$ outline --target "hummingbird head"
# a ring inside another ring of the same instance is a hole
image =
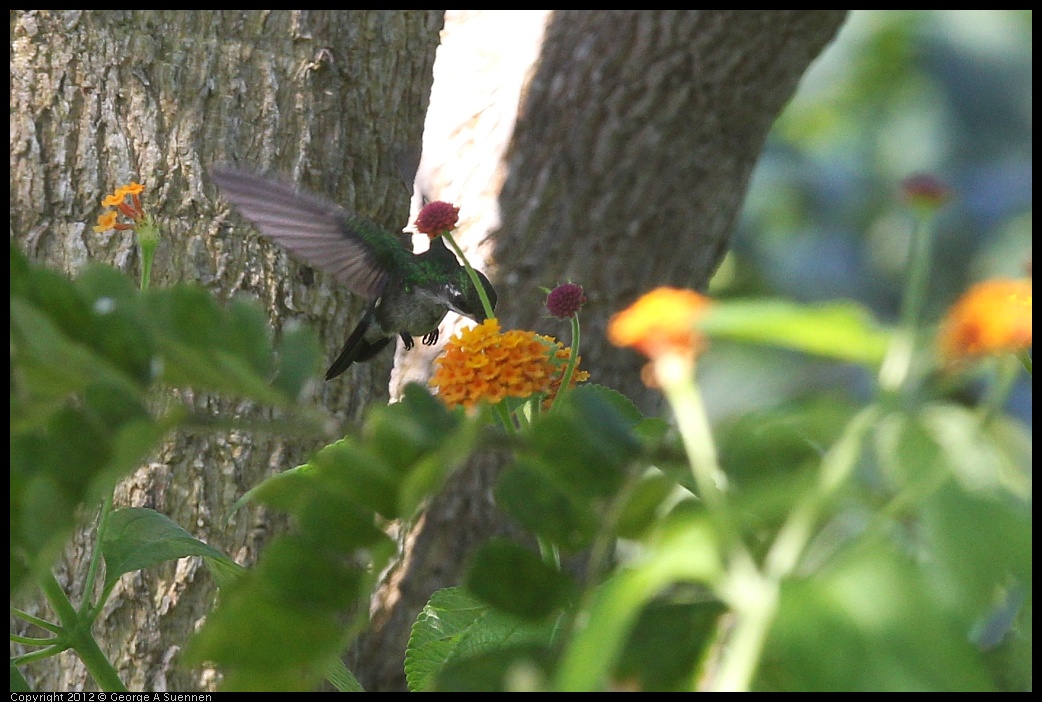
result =
[[[459,314],[482,323],[487,317],[479,295],[465,269],[460,267],[457,275],[446,286],[447,302],[450,309]],[[497,303],[497,293],[488,278],[479,271],[475,271],[494,311]]]

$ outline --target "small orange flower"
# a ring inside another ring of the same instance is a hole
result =
[[[435,361],[436,369],[430,385],[439,389],[439,397],[450,407],[461,405],[469,408],[484,400],[494,404],[508,397],[526,398],[536,394],[546,394],[552,399],[562,381],[565,365],[559,361],[563,357],[566,363],[570,351],[552,338],[521,330],[500,331],[498,321],[491,317],[478,326],[461,331],[451,338],[442,355]],[[588,379],[588,373],[578,371],[573,375],[572,384]]]
[[[113,194],[109,195],[102,199],[102,206],[107,207],[114,207],[117,211],[110,210],[99,216],[98,223],[94,228],[94,232],[102,232],[110,229],[123,230],[133,229],[138,225],[142,224],[146,219],[139,197],[144,188],[140,183],[132,182],[126,185],[118,187]],[[120,222],[117,220],[119,213],[128,219],[133,223]],[[130,202],[125,202],[129,196]]]
[[[608,340],[618,347],[633,347],[653,360],[666,355],[694,355],[704,346],[704,339],[695,328],[695,322],[711,303],[710,299],[694,291],[664,287],[660,287],[644,295],[629,307],[616,314],[610,319],[607,331]]]
[[[941,327],[939,342],[942,355],[949,361],[974,356],[1020,351],[1032,347],[1032,285],[1030,279],[1013,280],[1009,279],[997,279],[979,283],[970,288],[951,308]]]
[[[116,227],[117,225],[117,213],[111,209],[98,216],[97,225],[93,227],[93,231],[100,233]]]

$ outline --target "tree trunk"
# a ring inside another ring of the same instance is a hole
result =
[[[543,288],[570,281],[583,285],[588,301],[581,313],[583,366],[596,382],[621,390],[648,412],[658,409],[659,395],[639,382],[640,359],[634,353],[613,348],[603,340],[609,316],[658,284],[704,289],[723,256],[752,171],[772,123],[793,94],[806,68],[837,32],[845,17],[844,11],[616,11],[502,12],[468,11],[447,15],[427,120],[419,182],[430,198],[452,201],[461,207],[461,238],[478,266],[489,270],[499,293],[498,315],[505,328],[526,328],[568,339],[568,324],[545,318]],[[404,685],[400,654],[417,613],[435,589],[455,584],[472,547],[506,528],[490,501],[496,462],[482,461],[457,475],[406,537],[408,552],[374,607],[374,626],[359,647],[361,661],[381,662],[379,670],[358,670],[368,689],[398,689]],[[397,382],[424,379],[433,351],[412,352],[397,371]]]
[[[11,13],[11,236],[32,257],[72,274],[89,260],[110,262],[136,277],[138,264],[132,232],[92,233],[102,197],[132,179],[146,185],[142,203],[158,220],[163,234],[152,275],[153,287],[194,280],[224,299],[243,292],[261,299],[277,331],[289,320],[302,320],[316,328],[332,359],[359,315],[362,304],[328,276],[308,270],[275,246],[253,235],[216,195],[207,171],[217,161],[276,174],[325,194],[395,231],[406,222],[408,198],[393,158],[397,147],[418,147],[432,79],[432,65],[443,16],[436,11],[16,11]],[[229,508],[241,494],[272,473],[301,463],[320,443],[237,431],[174,436],[118,490],[117,505],[149,506],[169,516],[192,533],[247,565],[275,526],[261,509],[244,509],[229,518]],[[94,631],[130,690],[212,690],[215,672],[179,668],[176,654],[212,607],[216,588],[195,557],[124,577]],[[369,401],[386,402],[390,359],[384,355],[323,388],[317,400],[347,422],[355,420]],[[30,666],[25,674],[39,690],[95,690],[76,658],[66,654]],[[247,403],[184,391],[179,398],[197,410],[225,418],[264,419],[271,415]],[[92,538],[89,532],[78,535],[58,568],[60,581],[82,581]],[[84,593],[69,592],[76,604]]]

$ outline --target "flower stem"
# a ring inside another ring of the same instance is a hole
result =
[[[449,244],[452,249],[461,260],[480,298],[487,318],[495,318],[495,313],[483,285],[478,277],[477,272],[473,269],[462,250],[455,241],[449,232],[445,232],[441,235]]]
[[[146,292],[149,288],[153,259],[159,240],[159,231],[154,219],[147,215],[135,224],[135,232],[141,255],[141,283],[139,288]]]
[[[106,532],[107,520],[112,508],[112,495],[108,494],[102,504],[100,512],[94,547],[89,565],[83,592],[83,598],[79,610],[81,616],[90,611],[93,592],[101,554],[101,544]],[[95,610],[100,612],[100,606]]]
[[[571,319],[572,335],[569,360],[564,374],[562,378],[560,389],[553,403],[555,405],[560,397],[568,391],[578,360],[578,355],[581,338],[578,312]]]
[[[886,394],[897,395],[908,383],[913,361],[920,318],[926,297],[932,245],[933,210],[917,210],[919,217],[913,232],[909,250],[908,279],[904,292],[899,324],[879,372],[880,386]]]
[[[723,494],[727,484],[726,477],[720,468],[714,442],[703,402],[688,359],[667,355],[655,360],[656,375],[661,384],[674,414],[700,495],[710,510],[719,514],[723,507]]]
[[[91,621],[81,618],[52,574],[48,572],[42,579],[41,587],[49,603],[61,621],[66,645],[74,649],[98,685],[107,692],[127,692],[126,688],[113,667],[98,645],[90,630]]]

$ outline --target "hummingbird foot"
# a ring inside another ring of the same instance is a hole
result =
[[[439,337],[439,332],[438,328],[436,328],[425,335],[422,340],[424,344],[429,346],[434,345],[437,341]]]
[[[404,344],[405,350],[411,350],[414,346],[414,342],[412,336],[406,332],[400,332],[400,337]]]

